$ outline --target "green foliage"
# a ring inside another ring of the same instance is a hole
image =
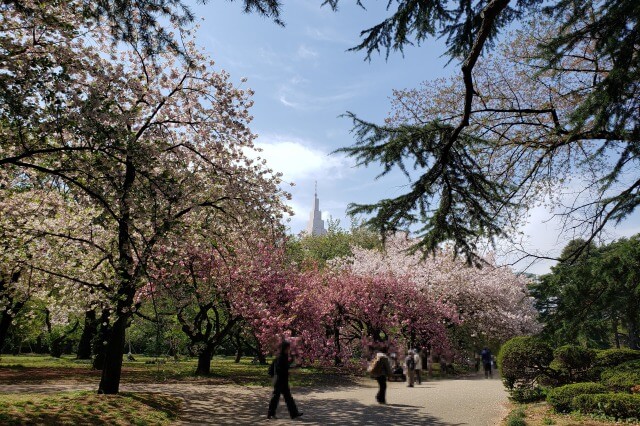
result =
[[[586,414],[596,414],[608,416],[618,419],[640,419],[640,395],[636,394],[612,393],[602,393],[600,394],[589,394],[576,396],[573,400],[572,408]]]
[[[570,345],[565,345],[554,350],[554,358],[551,364],[552,368],[560,371],[570,382],[579,381],[589,376],[589,371],[594,363],[596,355],[596,350]]]
[[[601,382],[612,390],[623,392],[630,392],[632,387],[640,385],[640,360],[626,362],[614,367],[604,370],[601,375]]]
[[[357,140],[355,146],[338,150],[356,159],[359,165],[367,166],[378,161],[384,167],[380,177],[397,167],[410,178],[409,170],[414,169],[426,170],[424,174],[412,183],[410,192],[391,199],[383,199],[376,203],[363,205],[351,204],[347,212],[352,215],[374,215],[366,223],[383,235],[395,231],[409,228],[416,223],[423,224],[417,231],[420,240],[415,247],[428,252],[435,252],[443,241],[453,241],[456,252],[464,253],[468,260],[475,259],[476,246],[479,236],[490,239],[503,235],[506,223],[499,220],[501,216],[493,209],[506,202],[511,189],[486,176],[480,166],[473,158],[472,152],[486,148],[486,141],[472,136],[460,136],[459,144],[445,147],[453,131],[452,126],[436,122],[421,126],[404,125],[397,127],[380,126],[361,120],[349,112],[354,124],[354,131]]]
[[[576,383],[555,388],[550,390],[547,395],[547,400],[557,412],[568,412],[571,410],[573,398],[579,395],[604,393],[607,391],[606,387],[598,383]]]
[[[506,420],[507,426],[526,426],[527,423],[524,419],[526,416],[524,408],[520,407],[510,412]]]
[[[553,358],[552,348],[538,338],[526,336],[511,339],[502,346],[498,358],[498,364],[501,370],[503,381],[511,394],[511,398],[519,402],[538,400],[543,397],[543,392],[539,386],[540,378],[549,371],[549,366]]]
[[[640,360],[640,351],[628,349],[624,348],[625,349],[611,349],[599,351],[596,353],[595,366],[603,368],[609,368],[617,366],[628,361]]]
[[[286,246],[288,257],[293,261],[302,267],[310,264],[324,267],[327,261],[338,258],[352,255],[352,247],[360,247],[366,249],[382,249],[382,243],[379,235],[375,232],[357,220],[353,219],[350,229],[346,230],[341,227],[339,220],[333,220],[329,219],[327,233],[324,235],[302,235],[298,237],[293,237],[288,240]]]
[[[638,347],[640,328],[640,307],[637,302],[640,298],[640,284],[638,262],[640,255],[640,234],[627,239],[622,239],[600,247],[591,245],[580,252],[580,242],[570,242],[563,251],[562,257],[567,259],[552,268],[552,272],[540,278],[531,288],[532,295],[536,300],[536,306],[541,313],[540,318],[544,325],[543,337],[557,345],[579,342],[584,346],[606,348],[616,344],[625,344],[633,349]],[[621,325],[627,329],[620,330]]]

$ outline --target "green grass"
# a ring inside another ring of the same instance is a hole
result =
[[[267,374],[268,365],[251,364],[249,357],[236,364],[233,357],[213,357],[211,364],[211,374],[205,378],[193,376],[197,363],[197,359],[184,359],[176,362],[171,359],[155,364],[148,364],[157,358],[135,355],[136,361],[123,361],[122,383],[136,383],[199,380],[213,381],[217,383],[232,383],[253,386],[271,386],[271,380]],[[76,360],[72,355],[55,358],[44,355],[3,355],[0,359],[0,383],[38,383],[54,381],[78,381],[97,382],[101,373],[92,369],[90,361]],[[331,385],[352,383],[352,378],[336,371],[311,367],[292,369],[290,380],[292,386]]]
[[[0,394],[0,424],[7,425],[129,425],[167,425],[176,420],[182,403],[179,398],[165,394],[153,393],[122,393],[118,395],[99,395],[93,392],[63,392],[53,395],[31,394]]]

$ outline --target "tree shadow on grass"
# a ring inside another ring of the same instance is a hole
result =
[[[127,396],[143,404],[152,408],[163,412],[172,420],[177,418],[183,404],[181,401],[174,398],[167,398],[166,394],[158,393],[136,393],[126,392],[121,395]]]

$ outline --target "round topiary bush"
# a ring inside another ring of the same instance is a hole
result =
[[[631,392],[632,388],[640,385],[640,360],[630,361],[621,364],[615,367],[604,370],[601,375],[601,379],[602,383],[611,389],[620,392]]]
[[[617,419],[631,419],[640,420],[640,395],[619,393],[606,393],[604,394],[585,394],[576,396],[573,400],[572,405],[573,409],[586,414],[596,414],[614,417]]]
[[[513,400],[524,402],[539,399],[543,396],[539,389],[539,378],[549,371],[549,365],[553,358],[553,352],[549,345],[534,337],[523,336],[511,339],[503,345],[498,356],[498,360],[504,384],[510,392]]]
[[[554,408],[558,412],[569,412],[572,407],[571,405],[574,398],[579,395],[588,394],[593,394],[606,393],[607,389],[604,385],[597,383],[575,383],[552,389],[547,393],[547,400]]]
[[[565,382],[583,381],[588,379],[590,375],[589,373],[594,364],[596,356],[596,351],[578,346],[568,345],[557,348],[554,352],[554,358],[551,364],[551,368],[558,370],[564,377]]]
[[[634,360],[640,360],[640,351],[629,349],[607,349],[607,350],[596,351],[596,356],[594,364],[596,367],[600,367],[604,369],[613,367],[626,362]]]

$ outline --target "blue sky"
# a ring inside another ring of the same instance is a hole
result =
[[[297,233],[305,228],[313,199],[314,181],[318,180],[318,190],[322,215],[340,219],[343,226],[348,226],[345,210],[349,202],[364,203],[399,194],[409,182],[398,173],[374,181],[379,170],[354,168],[353,161],[340,155],[328,155],[335,149],[352,144],[354,138],[350,135],[351,121],[338,117],[347,111],[353,111],[366,120],[380,122],[389,114],[391,90],[417,87],[423,81],[460,73],[456,63],[446,66],[447,58],[441,56],[445,49],[442,40],[430,40],[419,47],[408,47],[403,54],[393,52],[386,61],[384,55],[373,56],[370,62],[364,61],[364,53],[345,51],[358,43],[360,30],[368,28],[384,19],[386,1],[371,3],[366,11],[349,2],[343,2],[337,14],[327,7],[320,7],[321,0],[294,0],[285,2],[283,18],[287,27],[279,27],[268,19],[242,13],[241,3],[217,0],[192,7],[196,15],[203,18],[196,41],[209,52],[219,68],[228,71],[237,84],[243,76],[249,79],[244,85],[255,90],[252,130],[259,135],[258,143],[272,168],[284,173],[286,180],[295,182],[295,186],[289,189],[293,197],[291,204],[296,214],[289,223],[292,232]],[[527,235],[527,246],[543,253],[561,249],[565,242],[558,234],[558,223],[548,222],[549,214],[543,207],[532,210],[530,223],[521,230]],[[607,235],[612,237],[640,232],[640,215],[636,214]],[[541,262],[530,268],[531,272],[542,273],[548,270],[550,262]]]

